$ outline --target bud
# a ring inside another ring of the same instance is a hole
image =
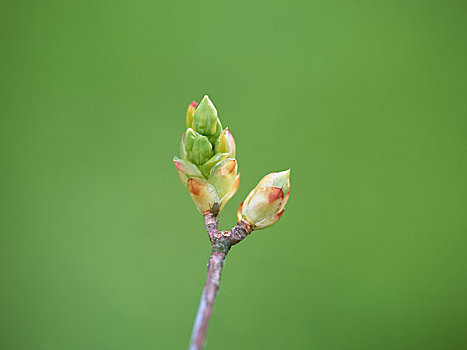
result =
[[[194,100],[188,108],[186,119],[187,129],[182,137],[180,148],[181,158],[174,157],[174,164],[176,165],[178,174],[182,182],[187,188],[199,211],[203,213],[207,210],[212,210],[218,213],[236,192],[239,184],[240,176],[237,172],[237,162],[235,158],[235,143],[232,136],[227,129],[223,130],[215,107],[206,95],[198,106]]]
[[[197,134],[193,129],[189,128],[188,128],[182,138],[182,143],[184,143],[186,153],[191,152],[192,148],[193,148],[194,142],[197,136]]]
[[[235,156],[235,152],[236,148],[234,139],[227,127],[226,129],[224,129],[220,135],[219,140],[217,151],[221,153],[230,153],[234,158]]]
[[[290,177],[290,170],[266,175],[248,195],[243,203],[239,207],[237,213],[238,222],[245,221],[249,224],[256,230],[266,228],[275,223],[281,216],[289,197]]]
[[[189,106],[187,112],[186,116],[186,120],[187,128],[193,128],[193,122],[195,110],[198,104],[194,101],[192,101]]]
[[[212,157],[212,145],[209,141],[207,137],[201,135],[192,129],[190,127],[185,133],[182,138],[181,147],[181,155],[182,159],[188,160],[196,165],[201,165],[203,164]]]
[[[203,135],[210,136],[216,134],[218,120],[217,113],[216,109],[206,94],[199,105],[196,109],[194,115],[193,124],[193,128],[199,133]]]
[[[197,165],[202,165],[211,158],[212,154],[212,146],[207,137],[198,134],[195,138],[191,151],[188,153],[188,157],[191,161]]]

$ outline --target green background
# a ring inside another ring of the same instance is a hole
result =
[[[229,253],[208,336],[208,349],[314,349],[318,350],[371,349],[459,349],[467,347],[467,239],[467,94],[467,4],[462,1],[65,1],[0,1],[0,348],[6,350],[137,350],[186,348],[205,277],[209,246],[202,220],[177,176],[171,157],[177,155],[188,103],[208,93],[236,140],[241,186],[222,214],[221,228],[234,226],[236,207],[262,176],[271,171],[292,168],[291,197],[281,221],[269,229],[256,232]]]

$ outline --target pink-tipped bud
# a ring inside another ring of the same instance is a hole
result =
[[[282,214],[289,197],[290,179],[290,170],[282,172],[267,174],[249,194],[243,203],[239,206],[237,214],[238,221],[245,221],[249,224],[256,230],[266,228],[278,221]]]
[[[199,104],[194,101],[192,101],[189,106],[187,110],[186,119],[187,128],[193,128],[193,123],[194,115],[196,108],[198,105]]]

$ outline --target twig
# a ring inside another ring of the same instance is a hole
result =
[[[232,245],[236,244],[245,238],[252,230],[251,226],[243,222],[239,223],[229,231],[218,231],[218,217],[210,211],[204,213],[205,224],[211,243],[211,253],[208,266],[207,278],[201,298],[197,314],[193,328],[189,350],[201,350],[204,344],[207,330],[214,302],[219,288],[222,269],[225,258]]]

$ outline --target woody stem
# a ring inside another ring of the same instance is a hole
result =
[[[211,253],[208,265],[208,271],[206,280],[193,328],[189,350],[201,350],[204,346],[207,330],[214,302],[216,298],[220,283],[221,274],[225,258],[232,245],[236,244],[246,237],[252,230],[250,226],[238,223],[233,229],[228,232],[218,230],[218,217],[211,212],[206,212],[204,215],[206,228],[211,242]]]

